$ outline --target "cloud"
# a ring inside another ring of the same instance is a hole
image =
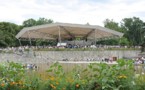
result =
[[[1,12],[0,17],[0,21],[12,21],[13,23],[22,24],[23,21],[28,19],[31,18],[38,19],[39,17],[43,17],[54,20],[56,22],[76,23],[85,24],[88,22],[91,24],[96,25],[96,24],[99,25],[103,26],[103,21],[108,18],[109,19],[115,19],[113,20],[119,22],[124,18],[131,17],[135,16],[140,18],[143,20],[145,20],[144,16],[143,15],[145,12],[145,1],[143,0],[137,0],[139,1],[133,0],[109,0],[65,0],[12,0],[14,1],[8,0],[3,0],[5,1],[0,0],[1,1],[0,6],[0,10]]]

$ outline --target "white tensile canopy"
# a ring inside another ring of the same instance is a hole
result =
[[[48,24],[36,26],[24,28],[16,35],[17,40],[18,39],[30,39],[28,40],[35,39],[47,39],[56,40],[58,39],[59,41],[64,40],[73,39],[77,38],[90,40],[96,40],[102,38],[109,38],[122,37],[123,35],[123,33],[117,32],[117,31],[106,28],[96,25],[85,25],[77,24],[61,23],[51,23],[53,24]]]

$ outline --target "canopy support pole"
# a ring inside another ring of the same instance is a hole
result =
[[[29,31],[27,33],[28,35],[30,46],[32,46],[32,44]]]
[[[21,40],[22,39],[18,39],[20,47],[21,45],[22,47]]]
[[[96,35],[97,33],[95,28],[94,37],[94,44],[96,47]]]
[[[60,26],[58,26],[59,32],[58,30],[59,36],[59,41],[61,47],[61,37]]]

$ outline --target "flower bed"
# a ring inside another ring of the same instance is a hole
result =
[[[145,76],[144,74],[140,75],[136,75],[134,71],[134,65],[132,61],[130,60],[124,61],[126,60],[118,60],[117,62],[118,64],[109,65],[105,63],[93,63],[89,64],[87,68],[84,68],[79,65],[72,69],[71,71],[67,72],[64,71],[62,66],[57,62],[50,66],[50,67],[46,72],[48,73],[39,73],[35,71],[31,70],[27,70],[20,64],[11,62],[5,63],[1,63],[0,66],[0,90],[145,90]]]

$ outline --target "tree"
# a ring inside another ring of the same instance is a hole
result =
[[[2,30],[0,30],[0,46],[3,47],[7,45],[4,38],[6,38],[4,36],[4,32],[3,34]]]
[[[22,27],[15,24],[7,22],[0,22],[0,46],[2,47],[13,46],[17,45],[16,41],[17,39],[16,40],[15,36],[19,31],[21,28]]]
[[[53,23],[53,20],[50,19],[40,18],[37,20],[31,18],[29,19],[24,21],[22,26],[14,24],[15,23],[5,22],[0,22],[0,47],[14,46],[18,46],[19,44],[18,40],[15,38],[16,34],[24,27],[36,26],[37,25],[46,24]],[[22,40],[22,43],[24,43],[25,45],[29,42],[24,42]],[[35,41],[34,44],[36,43]]]
[[[118,24],[120,23],[115,22],[113,19],[109,20],[111,19],[106,19],[104,22],[104,27],[114,30],[120,32],[124,32],[120,25]],[[100,43],[108,45],[118,45],[119,43],[119,39],[113,38],[112,39],[100,41]]]
[[[95,42],[98,44],[107,45],[118,45],[119,44],[118,40],[119,41],[118,39],[109,39],[107,40],[103,40]]]
[[[125,32],[124,37],[126,37],[129,41],[132,46],[133,44],[133,46],[142,44],[143,40],[142,29],[143,25],[143,21],[136,17],[132,17],[134,18],[124,18],[121,23],[121,27],[123,28]]]
[[[112,20],[114,19],[109,20],[111,19],[106,19],[104,22],[104,27],[117,31],[121,32],[125,32],[123,30],[119,25],[120,24],[114,21]]]
[[[29,19],[24,21],[23,24],[24,27],[29,27],[39,25],[48,24],[53,23],[53,20],[44,18],[40,18],[37,20],[31,18]]]
[[[44,18],[39,18],[36,22],[37,25],[48,24],[53,23],[53,20]]]
[[[23,27],[29,27],[37,25],[36,24],[36,20],[35,20],[31,18],[29,19],[24,21],[23,23]]]
[[[123,37],[121,39],[120,37],[119,44],[122,46],[128,45],[127,46],[129,45],[129,40],[128,42],[127,38]]]

